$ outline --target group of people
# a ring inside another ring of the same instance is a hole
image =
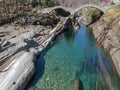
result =
[[[105,3],[110,3],[110,0],[104,0]]]
[[[116,4],[120,4],[120,0],[101,0],[104,1],[106,3]]]

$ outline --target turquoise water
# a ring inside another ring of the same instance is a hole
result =
[[[109,55],[105,54],[103,50],[98,47],[93,36],[92,31],[84,26],[81,26],[81,27],[78,31],[74,32],[70,31],[72,30],[67,30],[63,33],[55,40],[55,44],[47,50],[42,52],[42,53],[36,63],[37,71],[34,78],[33,79],[30,88],[29,86],[29,90],[73,90],[73,84],[74,80],[78,80],[82,83],[81,84],[80,90],[120,90],[120,79],[117,74],[112,62],[108,56]]]

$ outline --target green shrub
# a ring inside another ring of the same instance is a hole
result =
[[[37,0],[31,0],[31,4],[33,8],[34,7],[38,5],[38,4]]]
[[[31,0],[31,4],[34,8],[37,4],[38,5],[46,7],[50,7],[54,6],[54,2],[50,0]]]
[[[116,8],[120,9],[120,5],[117,5]]]
[[[97,9],[93,9],[91,12],[91,19],[93,22],[97,20],[103,13],[103,12]]]
[[[41,7],[42,5],[42,1],[40,0],[38,0],[38,3]]]
[[[50,0],[45,0],[45,2],[46,6],[50,7],[54,6],[54,3]]]

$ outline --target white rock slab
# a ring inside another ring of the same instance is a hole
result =
[[[24,33],[16,37],[9,40],[7,40],[11,43],[18,43],[24,40],[24,39],[28,39],[32,38],[35,34],[32,30],[31,32]]]
[[[33,53],[29,52],[24,52],[22,56],[15,58],[12,63],[11,67],[7,68],[7,71],[3,72],[0,73],[0,90],[23,90],[28,82],[29,82],[30,79],[33,75],[35,71],[35,67],[34,62],[36,58],[36,57]]]

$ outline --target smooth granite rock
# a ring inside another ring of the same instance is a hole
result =
[[[34,64],[36,57],[33,53],[29,52],[25,52],[20,56],[15,58],[10,65],[11,66],[5,67],[7,68],[5,72],[1,72],[0,75],[0,90],[23,90],[30,79],[33,75],[35,71],[35,66]]]
[[[102,46],[103,46],[106,51],[109,52],[110,55],[113,61],[119,75],[120,77],[120,9],[118,7],[114,7],[114,8],[109,9],[96,23],[92,25],[93,31],[93,33],[98,43]]]
[[[34,28],[29,30],[26,30],[30,28],[24,26],[25,30],[23,28],[23,33],[22,31],[18,32],[15,30],[21,30],[17,28],[18,27],[13,28],[12,32],[17,32],[15,33],[13,33],[17,36],[12,35],[12,33],[11,34],[12,38],[9,38],[10,36],[9,34],[7,39],[6,37],[2,37],[3,40],[1,45],[0,46],[1,47],[0,50],[1,51],[0,54],[0,90],[24,90],[29,81],[33,75],[35,71],[35,65],[36,56],[40,54],[50,43],[56,36],[57,35],[67,27],[68,23],[68,19],[67,17],[62,19],[61,20],[54,28],[50,30],[40,29],[36,27],[32,27]],[[17,33],[17,35],[15,34]],[[21,34],[18,34],[19,33]]]

